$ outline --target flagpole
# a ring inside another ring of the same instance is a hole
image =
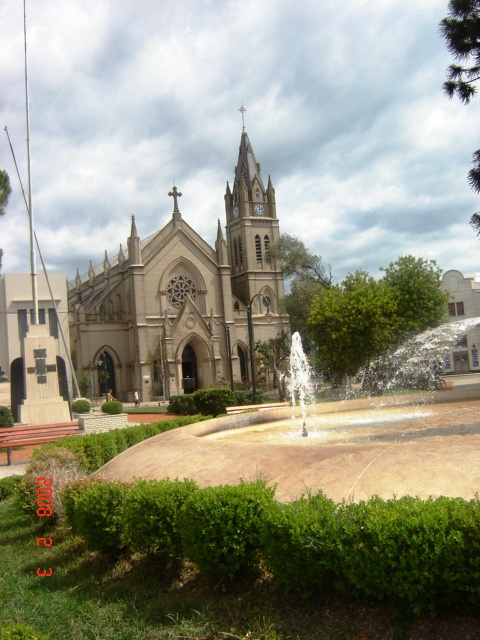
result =
[[[33,309],[32,324],[37,326],[39,317],[38,310],[37,275],[35,246],[34,241],[35,232],[34,229],[34,220],[32,204],[31,164],[30,149],[30,129],[29,108],[27,50],[26,10],[26,0],[23,1],[24,14],[24,37],[25,59],[25,95],[26,105],[27,159],[28,191],[28,208],[30,228],[30,256],[31,278]]]

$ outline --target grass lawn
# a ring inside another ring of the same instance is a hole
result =
[[[146,406],[141,406],[137,408],[133,407],[128,407],[124,408],[125,413],[132,414],[162,414],[167,413],[167,405],[148,405]]]
[[[159,562],[142,556],[112,560],[88,551],[81,539],[71,536],[67,530],[55,529],[45,533],[22,515],[13,500],[0,502],[0,598],[1,624],[27,624],[54,640],[135,640],[177,639],[218,640],[234,639],[251,640],[383,640],[396,638],[462,640],[479,638],[480,620],[450,613],[448,618],[432,620],[425,618],[413,622],[385,606],[343,602],[325,595],[307,600],[294,596],[288,597],[277,591],[267,575],[260,573],[232,584],[218,583],[200,576],[188,562],[176,572],[166,572]],[[49,548],[36,546],[36,537],[52,537],[53,543]],[[37,577],[37,567],[54,570],[52,577]]]

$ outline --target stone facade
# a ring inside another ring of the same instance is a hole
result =
[[[230,357],[234,383],[249,385],[251,376],[249,365],[249,339],[246,308],[251,305],[254,340],[268,340],[289,329],[288,316],[280,314],[279,303],[284,294],[283,278],[278,264],[269,262],[266,257],[269,245],[279,237],[279,223],[276,212],[275,193],[270,177],[266,189],[248,137],[243,131],[232,190],[228,184],[225,196],[226,239],[219,219],[215,247],[210,247],[186,221],[179,208],[180,194],[175,186],[170,193],[174,203],[171,220],[160,230],[142,241],[133,215],[125,252],[122,245],[115,259],[110,260],[107,254],[100,268],[95,269],[91,261],[88,273],[82,278],[78,272],[69,289],[71,352],[78,377],[87,376],[91,381],[90,397],[105,393],[105,378],[115,397],[122,401],[131,401],[134,389],[138,389],[143,402],[217,385],[230,385]],[[227,347],[228,338],[231,346],[230,356]]]

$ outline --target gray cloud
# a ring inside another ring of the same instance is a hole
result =
[[[232,181],[241,129],[240,102],[247,106],[246,126],[265,177],[270,173],[276,189],[281,230],[298,236],[331,264],[336,280],[359,268],[375,273],[405,252],[436,259],[442,267],[472,272],[478,269],[478,241],[467,220],[479,205],[466,180],[475,144],[476,109],[446,99],[440,90],[450,58],[438,33],[438,23],[447,13],[445,0],[339,0],[334,3],[282,0],[167,0],[161,1],[53,0],[45,6],[27,2],[31,110],[34,210],[38,237],[48,266],[73,276],[77,267],[86,272],[89,262],[102,263],[105,248],[112,257],[129,234],[131,214],[135,214],[140,235],[146,237],[167,222],[173,208],[167,194],[175,180],[183,194],[181,206],[184,217],[211,245],[215,241],[217,218],[224,220],[223,199],[226,180]],[[0,113],[12,136],[22,173],[25,180],[25,130],[23,80],[23,15],[18,3],[8,0],[0,7],[0,83]],[[0,220],[0,244],[4,249],[4,271],[29,271],[27,219],[6,142],[0,139],[0,166],[9,172],[14,188],[7,215]]]

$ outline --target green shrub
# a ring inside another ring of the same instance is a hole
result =
[[[68,482],[83,476],[84,472],[76,456],[70,450],[59,448],[39,450],[31,460],[24,475],[18,483],[15,494],[17,502],[26,514],[37,519],[37,478],[52,479],[41,485],[51,485],[52,492],[51,496],[52,500],[52,515],[42,517],[44,524],[54,524],[64,520],[64,512],[61,497],[61,492]]]
[[[253,392],[252,390],[238,390],[233,392],[234,397],[231,405],[226,406],[242,406],[255,404],[259,404],[263,403],[264,395],[262,389],[256,389],[256,403],[254,403]]]
[[[16,489],[18,485],[22,479],[22,475],[13,475],[0,479],[0,501],[6,500],[10,497],[15,494]]]
[[[226,413],[226,407],[231,406],[234,400],[234,395],[229,388],[207,388],[205,389],[199,389],[193,394],[196,407],[202,415],[210,415],[215,416]]]
[[[198,413],[198,410],[196,406],[195,401],[194,394],[183,394],[185,395],[172,396],[167,407],[167,411],[174,414],[181,415],[193,415]]]
[[[158,481],[154,480],[149,481],[139,480],[126,497],[121,516],[121,524],[124,531],[124,541],[131,552],[141,552],[159,556],[165,560],[168,566],[172,566],[180,561],[182,557],[181,541],[177,523],[178,514],[185,501],[198,489],[196,483],[190,480],[178,481],[162,480]]]
[[[72,404],[72,411],[75,413],[82,414],[89,413],[91,410],[91,405],[89,400],[85,399],[77,399],[79,400],[75,400]]]
[[[300,590],[303,595],[310,595],[322,589],[331,589],[336,561],[336,542],[335,519],[336,504],[321,492],[307,499],[302,499],[289,504],[274,503],[267,513],[261,533],[263,547],[262,554],[266,565],[278,583],[288,590]]]
[[[256,564],[260,543],[260,533],[265,512],[273,504],[275,488],[266,488],[265,482],[258,481],[250,484],[242,483],[237,486],[225,485],[205,488],[194,493],[185,503],[180,512],[178,523],[185,555],[196,564],[203,573],[227,577],[231,579],[241,572],[251,569]]]
[[[7,626],[0,628],[0,640],[49,640],[48,636],[39,633],[35,631],[32,627],[25,625],[7,625]]]
[[[366,503],[344,506],[340,519],[339,536],[340,564],[342,568],[342,579],[338,582],[342,590],[361,597],[387,598],[407,604],[417,613],[440,602],[463,601],[465,594],[478,603],[480,596],[480,510],[478,500],[470,503],[460,499],[443,498],[423,501],[418,498],[404,497],[398,500],[385,501],[377,497]]]
[[[101,409],[103,413],[111,415],[115,415],[123,413],[123,405],[120,401],[116,400],[108,401],[102,404]]]
[[[81,490],[66,492],[66,502],[68,514],[67,522],[84,539],[86,544],[90,549],[110,554],[117,554],[123,547],[121,525],[120,525],[122,505],[130,486],[121,482],[111,482],[101,478],[85,484]]]
[[[10,427],[14,425],[14,421],[13,416],[9,407],[5,406],[0,406],[0,428],[3,427]]]
[[[71,528],[74,533],[79,533],[79,531],[75,517],[76,515],[76,504],[77,500],[91,484],[98,482],[99,478],[92,475],[80,477],[66,484],[62,489],[60,496],[62,503],[66,522]]]
[[[73,452],[82,468],[87,471],[96,471],[114,456],[145,439],[166,431],[209,418],[207,417],[185,417],[143,425],[138,425],[122,429],[116,429],[106,433],[67,437],[56,442],[43,445],[39,450],[33,452],[32,459],[36,458],[41,452],[63,448]]]

